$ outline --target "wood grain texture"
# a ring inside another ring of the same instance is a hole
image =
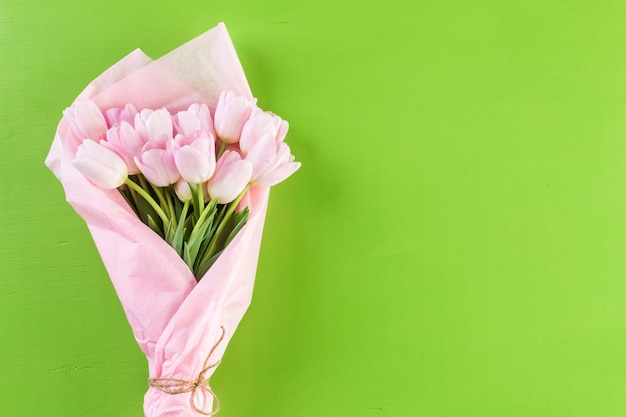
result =
[[[222,403],[222,417],[397,416],[555,417],[581,415],[609,417],[625,416],[626,334],[626,92],[625,4],[614,1],[531,1],[518,4],[486,0],[442,2],[276,1],[272,2],[116,1],[98,3],[57,0],[22,2],[0,1],[0,122],[1,212],[0,231],[0,416],[142,416],[147,368],[84,223],[64,200],[61,187],[43,163],[62,112],[89,81],[137,46],[155,58],[225,20],[259,103],[290,121],[289,144],[304,167],[272,193],[253,302],[211,384]]]

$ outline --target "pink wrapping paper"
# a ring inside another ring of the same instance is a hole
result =
[[[66,121],[61,120],[46,163],[62,183],[69,203],[86,222],[121,302],[138,344],[148,360],[150,378],[175,378],[191,382],[196,380],[206,364],[212,365],[219,362],[239,322],[250,304],[269,193],[267,189],[251,188],[241,205],[250,207],[249,221],[198,284],[185,263],[169,245],[139,220],[117,190],[104,190],[92,184],[70,164],[81,139],[75,136]],[[132,52],[91,83],[79,96],[91,99],[103,110],[132,103],[139,109],[166,107],[171,113],[186,109],[192,102],[205,103],[214,111],[220,91],[229,90],[248,97],[252,96],[243,71],[225,26],[220,25],[153,62],[140,49]],[[177,417],[209,415],[215,404],[209,387],[200,386],[192,393],[169,394],[151,386],[144,397],[145,416]],[[212,366],[202,375],[208,380],[216,366]]]

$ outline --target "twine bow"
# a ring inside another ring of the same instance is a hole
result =
[[[191,393],[190,398],[190,405],[197,413],[208,416],[213,416],[218,413],[220,406],[219,400],[216,395],[212,390],[209,383],[209,378],[204,375],[210,370],[219,365],[220,361],[208,363],[215,350],[222,341],[225,335],[225,328],[221,325],[221,336],[212,348],[207,357],[204,363],[203,368],[196,379],[192,381],[175,378],[149,378],[149,385],[166,393],[172,395],[187,393]],[[196,393],[199,388],[203,388],[212,396],[214,403],[211,410],[204,410],[197,406],[195,400]]]

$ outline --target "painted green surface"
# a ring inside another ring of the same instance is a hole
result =
[[[97,2],[0,0],[0,127],[0,187],[0,417],[141,416],[147,369],[84,223],[65,202],[61,187],[42,164],[61,113],[89,81],[137,46],[155,58],[225,20],[259,103],[291,121],[289,141],[304,168],[272,193],[253,303],[211,384],[223,403],[221,417],[277,417],[452,416],[493,417],[626,416],[626,3],[618,1],[407,1],[272,1],[265,2],[123,1]]]

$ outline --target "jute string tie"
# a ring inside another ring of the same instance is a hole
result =
[[[209,363],[210,360],[215,350],[222,341],[225,335],[225,329],[221,325],[221,336],[212,348],[207,357],[204,363],[203,368],[196,379],[192,381],[175,378],[149,378],[149,385],[163,392],[171,395],[175,395],[187,393],[191,393],[190,398],[190,406],[198,413],[207,416],[213,416],[218,413],[220,406],[219,400],[216,395],[212,390],[209,383],[209,378],[205,376],[208,371],[218,366],[220,361]],[[204,410],[197,406],[195,399],[197,390],[204,388],[212,397],[214,401],[213,406],[211,410]]]

